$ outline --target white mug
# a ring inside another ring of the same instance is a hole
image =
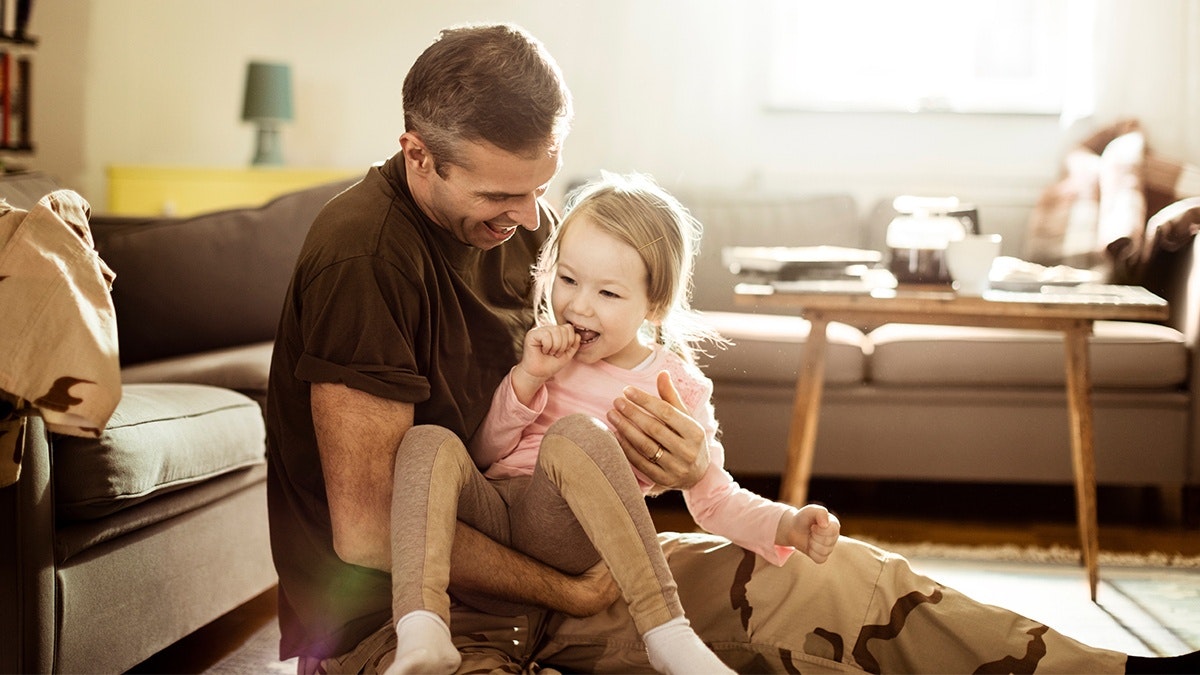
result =
[[[989,287],[989,276],[994,260],[999,256],[1002,239],[1000,234],[966,234],[963,238],[947,242],[945,261],[956,291],[963,295],[982,295]]]

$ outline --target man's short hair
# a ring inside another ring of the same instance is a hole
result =
[[[461,25],[442,30],[439,38],[418,57],[403,83],[403,100],[406,131],[417,134],[435,158],[439,174],[450,164],[462,166],[460,143],[485,141],[509,153],[532,157],[557,150],[569,130],[573,112],[571,96],[556,62],[542,43],[524,29],[511,24]]]

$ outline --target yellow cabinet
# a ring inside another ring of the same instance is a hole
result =
[[[168,215],[183,216],[230,208],[260,205],[282,194],[324,183],[362,175],[366,170],[274,167],[205,168],[144,166],[112,166],[107,169],[108,185],[107,213],[121,215],[148,216]]]

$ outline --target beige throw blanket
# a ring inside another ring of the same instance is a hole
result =
[[[19,478],[24,418],[32,413],[42,415],[50,431],[78,436],[99,437],[120,400],[121,389],[115,312],[110,294],[114,274],[95,252],[88,220],[91,208],[83,198],[70,190],[60,190],[43,197],[31,211],[17,210],[0,199],[0,487],[14,483]]]

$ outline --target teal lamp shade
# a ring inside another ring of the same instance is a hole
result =
[[[257,124],[257,147],[252,163],[256,165],[279,165],[283,164],[279,128],[280,123],[293,120],[292,96],[290,66],[286,64],[261,62],[251,62],[248,66],[243,106],[242,119]]]

